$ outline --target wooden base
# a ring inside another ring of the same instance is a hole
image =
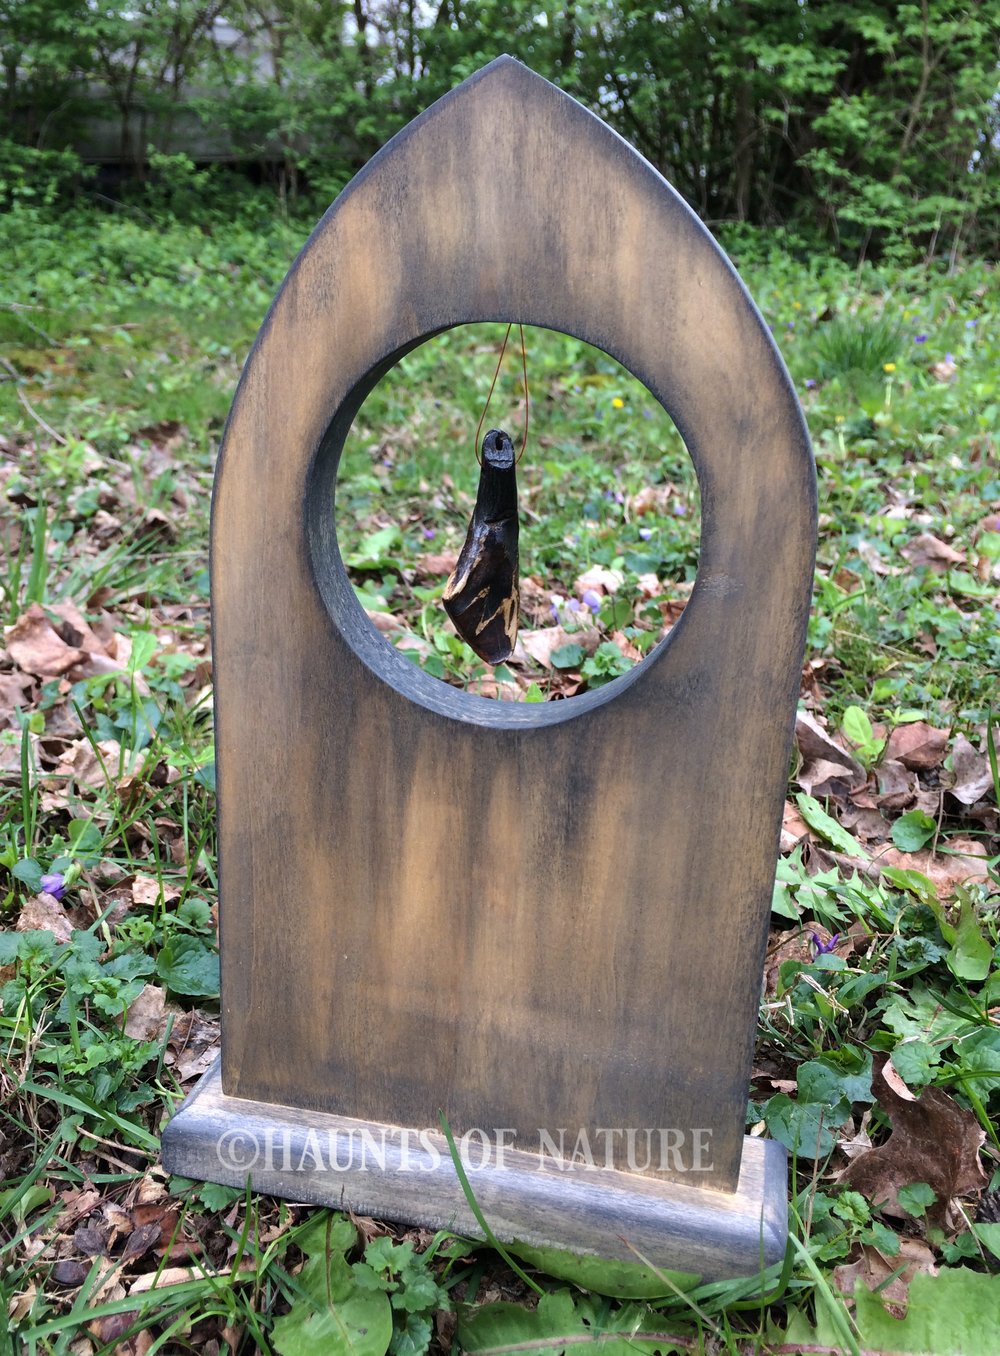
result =
[[[752,1275],[783,1257],[787,1232],[786,1152],[776,1141],[745,1138],[737,1192],[727,1193],[696,1185],[697,1171],[691,1170],[692,1185],[511,1148],[509,1134],[486,1129],[466,1134],[461,1152],[477,1203],[499,1240],[636,1263],[638,1254],[661,1269],[691,1274],[705,1281]],[[168,1125],[162,1136],[162,1162],[171,1173],[241,1187],[249,1180],[255,1191],[433,1229],[448,1228],[463,1236],[483,1236],[464,1196],[444,1135],[436,1130],[403,1128],[228,1096],[223,1091],[218,1063],[205,1076]]]

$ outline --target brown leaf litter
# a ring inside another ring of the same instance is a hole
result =
[[[893,1130],[886,1142],[854,1158],[840,1175],[839,1182],[860,1192],[877,1208],[892,1216],[909,1217],[897,1198],[900,1188],[924,1182],[935,1192],[936,1200],[927,1213],[928,1222],[953,1231],[965,1226],[965,1215],[959,1204],[960,1198],[978,1195],[989,1181],[978,1156],[986,1136],[975,1115],[959,1106],[952,1097],[932,1085],[910,1100],[896,1092],[884,1075],[888,1057],[876,1057],[873,1068],[872,1089],[881,1108],[889,1115]]]

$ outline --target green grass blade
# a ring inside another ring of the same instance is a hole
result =
[[[439,1120],[446,1138],[453,1163],[468,1205],[481,1229],[488,1244],[497,1251],[511,1269],[529,1288],[539,1295],[546,1293],[518,1264],[503,1245],[496,1237],[486,1220],[475,1196],[459,1155],[452,1131],[443,1110],[439,1110]]]

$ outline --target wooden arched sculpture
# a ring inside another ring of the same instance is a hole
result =
[[[483,1136],[493,1136],[492,1165],[472,1174],[478,1197],[497,1236],[630,1258],[620,1234],[661,1265],[711,1276],[751,1271],[782,1252],[785,1222],[784,1150],[742,1134],[771,895],[811,585],[815,533],[814,466],[798,403],[772,339],[729,262],[665,180],[600,120],[516,61],[501,56],[430,108],[376,155],[325,215],[286,279],[247,362],[224,437],[213,507],[212,577],[221,853],[223,1064],[167,1129],[163,1153],[173,1170],[316,1200],[376,1215],[476,1231],[437,1128],[439,1108],[481,1163]],[[649,658],[616,683],[568,702],[530,705],[491,702],[455,691],[418,670],[379,636],[356,601],[338,552],[332,508],[339,451],[366,393],[407,350],[448,327],[487,319],[552,327],[601,347],[638,377],[675,420],[697,468],[703,510],[698,580],[680,624]],[[389,1144],[387,1161],[336,1168],[307,1136],[348,1136],[363,1127]],[[593,1163],[538,1169],[562,1130],[567,1155],[585,1135]],[[228,1160],[218,1144],[233,1127],[254,1135],[259,1155]],[[497,1130],[508,1150],[495,1165]]]

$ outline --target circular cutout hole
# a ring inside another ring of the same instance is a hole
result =
[[[462,640],[444,609],[442,596],[465,539],[481,478],[474,438],[497,366],[507,325],[475,324],[448,330],[408,353],[367,396],[345,442],[338,473],[335,511],[338,546],[357,599],[381,635],[425,673],[470,694],[510,701],[545,702],[599,690],[642,663],[678,621],[693,587],[698,565],[700,505],[694,466],[671,418],[648,390],[617,361],[581,340],[540,328],[524,326],[529,405],[527,446],[516,467],[519,508],[520,610],[518,643],[509,659],[493,667]],[[521,454],[526,417],[519,327],[513,326],[480,431],[503,429]]]

